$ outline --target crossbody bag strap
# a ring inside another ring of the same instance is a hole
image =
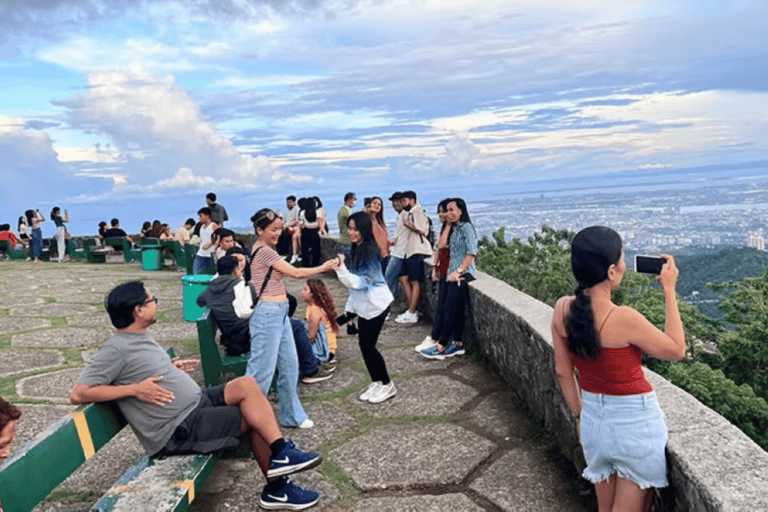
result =
[[[250,281],[249,286],[251,293],[253,305],[252,304],[252,309],[255,308],[260,298],[264,291],[273,271],[273,267],[269,266],[267,273],[261,287],[260,291],[256,294],[255,286],[253,280]],[[248,263],[250,267],[257,252],[265,246],[260,246],[255,250],[250,259]]]

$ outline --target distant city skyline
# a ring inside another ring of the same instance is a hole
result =
[[[535,190],[563,180],[606,179],[605,186],[626,182],[628,172],[641,180],[711,165],[741,179],[768,159],[768,79],[763,71],[768,51],[768,40],[762,33],[768,5],[760,1],[657,0],[607,3],[594,0],[477,0],[290,0],[141,0],[135,3],[98,0],[46,0],[0,3],[0,210],[0,221],[14,223],[23,210],[37,206],[47,214],[53,204],[71,209],[73,233],[92,232],[96,222],[116,216],[129,220],[157,218],[176,225],[195,212],[205,193],[214,190],[240,219],[262,206],[280,206],[285,195],[320,195],[335,211],[345,190],[382,195],[397,189],[415,189],[431,200],[444,195],[491,195]]]

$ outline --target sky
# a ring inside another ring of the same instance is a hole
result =
[[[658,177],[673,170],[705,166],[768,167],[768,39],[765,35],[768,3],[757,1],[445,0],[1,0],[0,9],[0,222],[14,223],[26,208],[40,208],[47,217],[53,204],[69,209],[73,234],[95,233],[97,222],[117,216],[128,231],[136,232],[142,220],[159,219],[176,227],[203,205],[205,192],[215,191],[237,226],[248,225],[248,217],[262,206],[281,207],[287,194],[320,196],[335,213],[345,192],[386,197],[394,190],[411,189],[432,198],[461,195],[467,189],[494,195],[555,180],[576,180],[613,173],[643,173]],[[54,233],[49,221],[43,234]]]

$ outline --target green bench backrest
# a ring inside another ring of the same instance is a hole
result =
[[[25,444],[0,466],[0,501],[6,511],[30,511],[54,489],[121,430],[127,423],[114,403],[83,404],[68,415],[60,419],[43,432]]]
[[[206,387],[216,385],[221,383],[222,360],[215,338],[216,328],[210,316],[210,310],[206,310],[197,322],[198,339],[201,357],[203,373]]]

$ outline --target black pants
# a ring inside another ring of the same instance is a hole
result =
[[[301,234],[302,267],[314,267],[320,265],[320,245],[319,228],[302,228]]]
[[[469,297],[469,291],[468,284],[462,281],[452,282],[446,281],[444,285],[445,289],[445,299],[442,307],[439,312],[439,339],[436,340],[441,346],[446,347],[450,344],[451,335],[455,341],[462,341],[465,324],[465,313]]]
[[[373,382],[379,381],[385,384],[389,384],[390,380],[383,357],[376,347],[377,341],[390,308],[388,308],[379,315],[371,319],[366,319],[362,317],[358,317],[358,329],[359,345],[366,367]]]
[[[435,310],[437,312],[436,317],[433,322],[433,325],[430,337],[435,341],[439,341],[442,328],[442,311],[445,305],[447,290],[447,282],[443,279],[438,280],[438,298]]]

